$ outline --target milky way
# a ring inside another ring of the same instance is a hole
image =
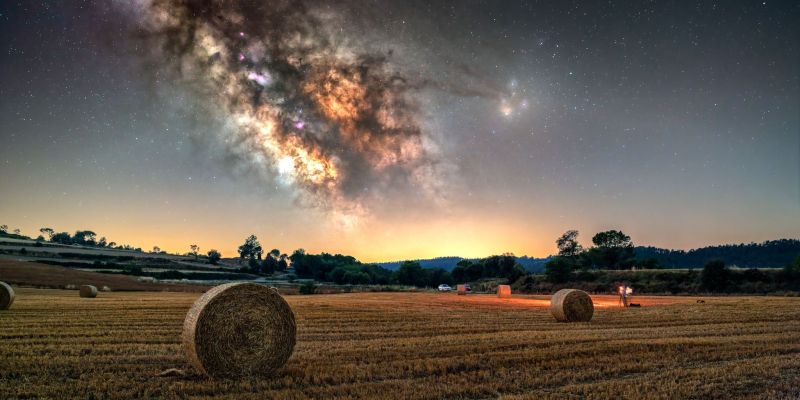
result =
[[[241,159],[276,174],[281,182],[297,190],[299,200],[304,204],[349,215],[368,213],[369,203],[385,189],[398,186],[429,188],[437,181],[435,145],[421,129],[419,108],[413,94],[423,83],[410,81],[394,70],[390,61],[391,54],[372,54],[361,51],[350,41],[335,36],[330,15],[308,3],[295,1],[243,2],[155,0],[138,5],[140,37],[154,49],[149,64],[159,73],[174,73],[206,105],[219,111],[235,129],[219,132],[231,151],[238,152]]]

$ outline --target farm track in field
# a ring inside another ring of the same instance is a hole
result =
[[[547,296],[516,296],[508,301],[490,296],[423,293],[369,293],[286,297],[296,315],[298,327],[297,347],[287,365],[271,380],[209,381],[189,369],[189,377],[156,378],[157,373],[169,368],[188,369],[179,341],[183,318],[198,294],[186,293],[120,292],[102,293],[95,299],[80,299],[75,291],[17,289],[18,297],[11,310],[0,312],[0,398],[120,398],[143,397],[184,398],[380,398],[384,399],[493,398],[519,399],[562,398],[800,398],[800,299],[777,297],[733,297],[705,298],[706,304],[695,304],[696,297],[637,297],[643,309],[616,309],[614,297],[597,295],[593,322],[574,324],[556,323],[547,310]]]

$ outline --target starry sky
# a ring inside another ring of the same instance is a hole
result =
[[[266,2],[76,1],[61,2],[4,1],[0,8],[0,222],[34,236],[43,225],[63,232],[89,228],[119,243],[185,253],[191,243],[232,256],[247,234],[256,234],[266,248],[351,254],[367,262],[452,255],[475,257],[507,252],[536,257],[555,253],[555,238],[567,229],[579,229],[584,244],[599,230],[621,229],[637,244],[686,249],[709,245],[800,236],[800,3],[772,1],[640,1],[587,4],[569,1],[418,1]]]

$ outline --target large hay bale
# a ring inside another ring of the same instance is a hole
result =
[[[575,289],[561,289],[552,296],[550,309],[553,316],[560,322],[587,322],[591,320],[594,308],[591,298],[586,292]]]
[[[182,341],[191,364],[201,372],[213,378],[235,378],[251,376],[269,376],[284,365],[292,354],[296,339],[296,327],[294,315],[289,305],[275,289],[252,283],[231,283],[214,287],[198,299],[187,314],[183,328]]]
[[[79,291],[79,293],[80,297],[85,298],[95,298],[97,295],[98,291],[96,287],[91,285],[81,285]]]
[[[460,284],[458,285],[457,286],[457,294],[460,295],[466,295],[467,293],[466,289],[466,285]]]
[[[511,296],[511,289],[510,285],[498,285],[497,290],[497,296],[500,298],[510,298]]]
[[[9,309],[14,301],[15,296],[14,291],[9,285],[4,282],[0,281],[0,310],[4,310]]]

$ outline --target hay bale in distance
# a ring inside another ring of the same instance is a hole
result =
[[[561,289],[552,296],[550,308],[553,316],[560,322],[587,322],[591,320],[594,308],[591,298],[586,292],[575,289]]]
[[[294,315],[289,305],[276,290],[255,283],[229,283],[212,288],[196,301],[188,313],[184,322],[182,337],[183,346],[191,364],[201,372],[213,378],[236,378],[252,376],[269,376],[283,366],[292,354],[296,340],[296,327]]]
[[[464,284],[461,284],[457,285],[457,294],[460,295],[465,295],[467,294],[466,287]]]
[[[79,291],[79,293],[80,297],[85,298],[95,298],[97,295],[98,291],[96,287],[91,285],[81,285]]]
[[[103,286],[100,290],[104,292],[111,292],[111,288],[108,286]]]
[[[497,296],[500,298],[510,298],[511,296],[511,289],[510,285],[498,285],[497,290]]]
[[[4,282],[0,281],[0,310],[4,310],[9,309],[14,301],[15,295],[14,291],[10,286]]]

